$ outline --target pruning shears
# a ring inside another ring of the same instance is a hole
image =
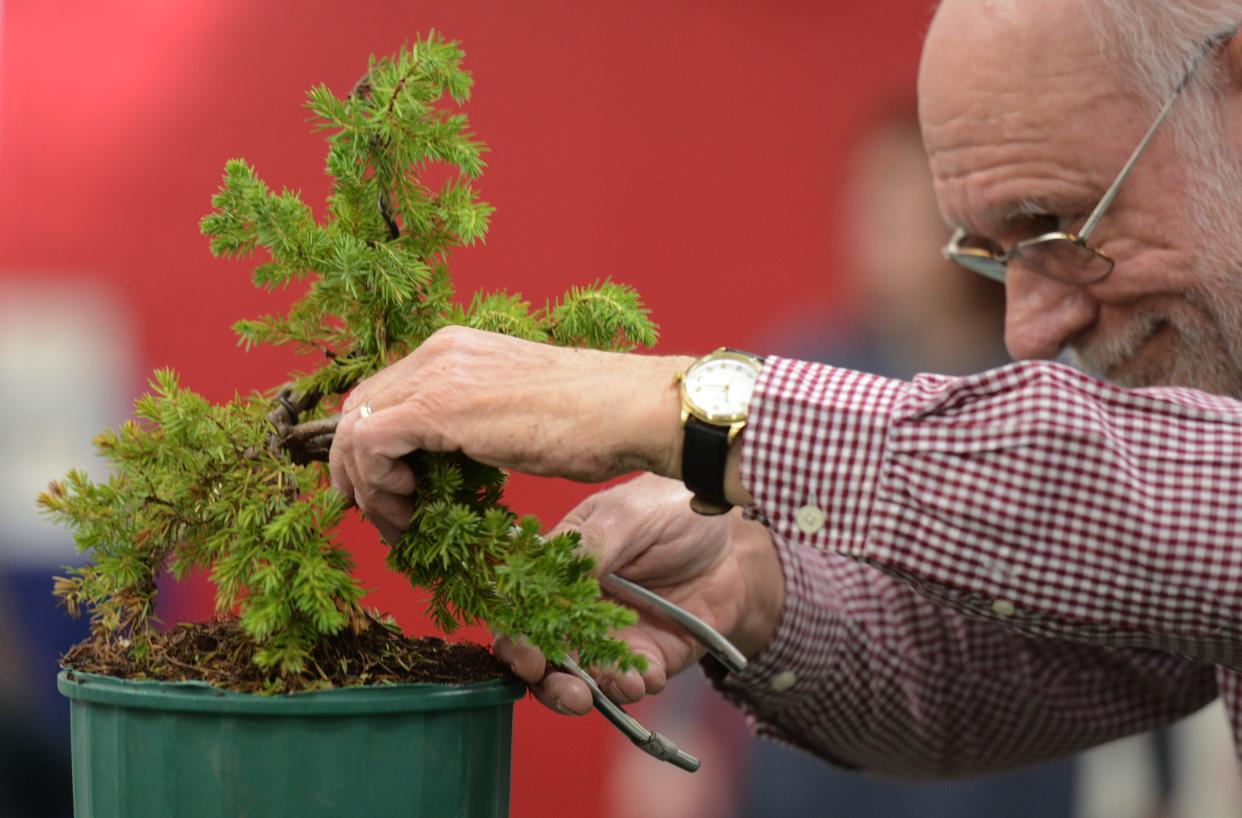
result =
[[[594,707],[641,750],[656,758],[691,772],[698,771],[700,760],[678,748],[674,742],[661,734],[646,728],[606,695],[591,676],[584,671],[573,659],[566,657],[561,663],[561,668],[582,680],[590,690]],[[694,615],[641,586],[614,574],[609,574],[603,580],[604,585],[637,599],[686,631],[731,672],[739,673],[747,667],[747,659],[726,637]]]

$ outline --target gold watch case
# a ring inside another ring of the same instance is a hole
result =
[[[709,425],[729,428],[728,438],[730,443],[747,423],[750,397],[762,366],[762,359],[750,353],[722,347],[693,362],[679,377],[682,425],[692,416]],[[729,396],[729,386],[734,386],[735,395]],[[708,376],[716,376],[709,381],[702,380]]]

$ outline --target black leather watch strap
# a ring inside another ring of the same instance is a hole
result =
[[[728,428],[709,424],[692,416],[686,419],[682,463],[682,479],[695,496],[692,508],[700,514],[719,514],[727,512],[731,506],[724,498],[724,475],[730,441]]]

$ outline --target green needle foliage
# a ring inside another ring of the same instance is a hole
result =
[[[135,419],[96,437],[95,446],[111,467],[110,479],[97,483],[75,469],[38,498],[45,513],[73,529],[77,545],[92,561],[56,580],[55,592],[71,612],[90,611],[94,641],[143,667],[151,644],[157,579],[166,569],[180,579],[196,568],[210,572],[219,614],[238,612],[243,629],[256,644],[254,660],[280,691],[307,687],[309,654],[316,643],[349,627],[366,628],[362,589],[334,532],[347,508],[327,481],[326,455],[334,410],[351,387],[406,354],[443,326],[464,325],[541,342],[619,350],[655,344],[656,331],[635,291],[610,280],[572,289],[555,303],[535,309],[517,293],[479,291],[465,305],[456,296],[448,265],[451,249],[483,240],[493,211],[472,188],[484,168],[485,146],[471,133],[461,108],[473,85],[459,45],[433,33],[389,58],[371,59],[366,76],[343,98],[322,85],[310,89],[306,103],[328,143],[326,171],[332,181],[326,216],[318,220],[296,191],[273,192],[242,159],[227,162],[222,186],[201,226],[215,256],[246,257],[262,248],[267,258],[253,270],[255,286],[271,291],[297,283],[305,292],[287,312],[235,323],[240,345],[292,345],[318,362],[277,389],[215,405],[182,386],[171,369],[156,372],[150,392],[135,403]],[[419,478],[411,529],[388,553],[387,565],[433,593],[430,611],[443,631],[484,620],[499,634],[525,635],[554,661],[575,649],[584,664],[632,667],[642,664],[609,631],[633,621],[632,612],[601,599],[589,559],[576,553],[577,534],[540,538],[538,519],[517,516],[501,502],[506,474],[457,454],[414,453],[407,458]]]

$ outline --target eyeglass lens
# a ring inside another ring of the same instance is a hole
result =
[[[1114,266],[1112,260],[1087,246],[1074,240],[1067,235],[1046,235],[1018,244],[1008,257],[999,254],[994,246],[970,246],[968,238],[956,251],[945,253],[951,260],[971,271],[1002,283],[1005,282],[1008,263],[1013,261],[1038,274],[1068,284],[1085,285],[1097,282],[1108,276]]]
[[[1108,276],[1114,266],[1111,260],[1082,244],[1062,236],[1050,236],[1018,245],[1013,252],[1013,260],[1030,270],[1051,279],[1073,285],[1084,285],[1097,282]]]
[[[979,274],[1004,284],[1006,268],[1005,263],[997,259],[984,255],[978,255],[966,252],[948,253],[952,261],[974,273]]]

